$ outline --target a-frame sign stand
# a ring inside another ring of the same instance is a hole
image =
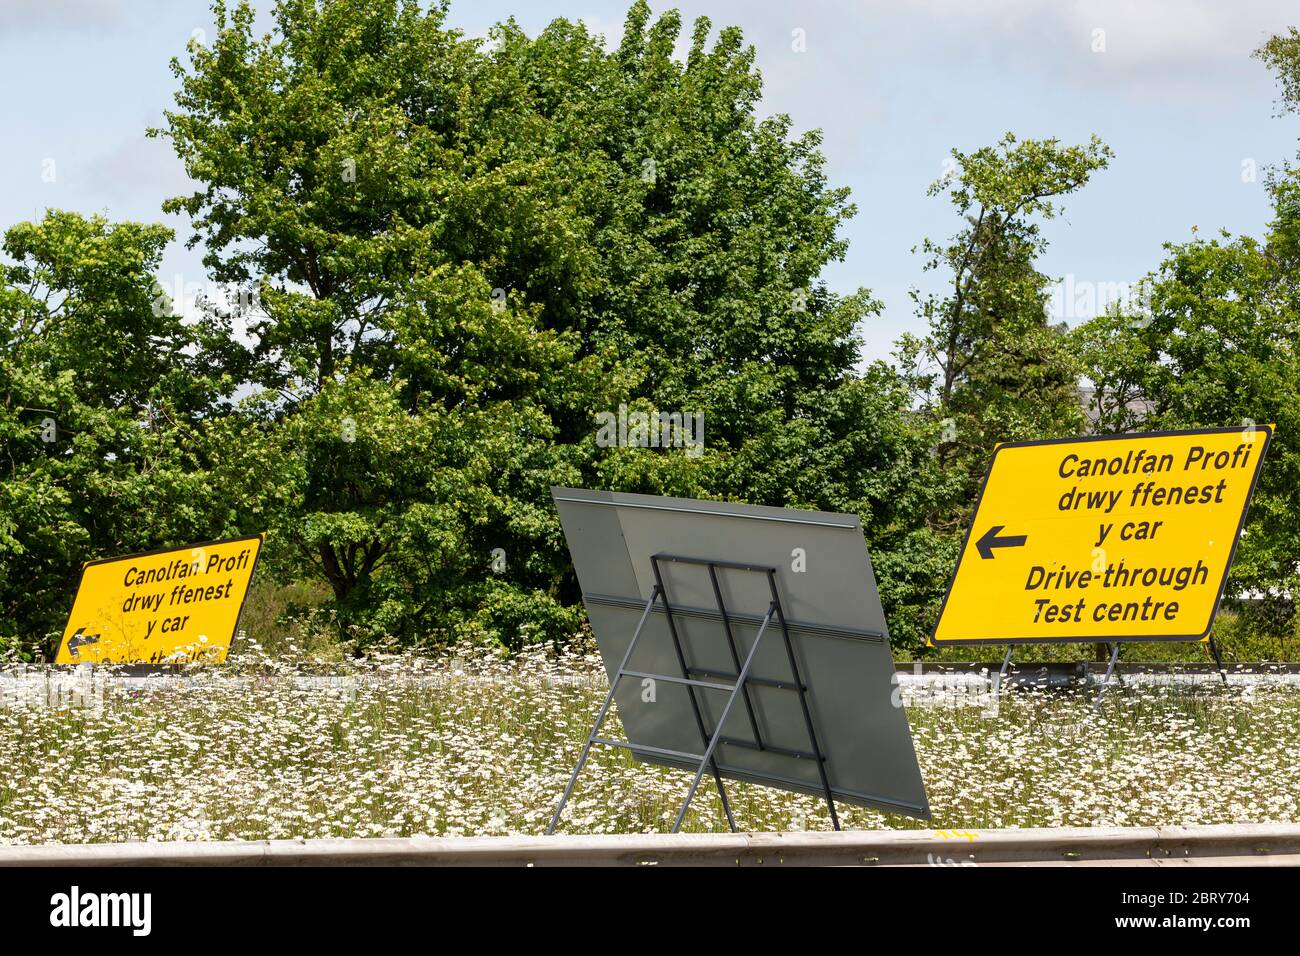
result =
[[[695,774],[671,830],[678,833],[706,771],[713,775],[731,831],[737,832],[736,822],[728,800],[716,756],[719,746],[745,747],[798,760],[813,760],[818,768],[821,787],[835,831],[841,829],[827,772],[827,756],[819,745],[808,697],[811,691],[802,678],[777,586],[775,567],[659,553],[650,557],[655,583],[636,628],[546,832],[553,834],[594,744],[620,748],[642,755],[686,761],[696,764]],[[647,679],[686,686],[704,752],[693,753],[646,746],[600,737],[600,729],[609,712],[623,678]],[[695,667],[687,661],[660,568],[660,562],[674,562],[707,567],[719,617],[735,669],[734,673]],[[742,662],[718,578],[718,569],[766,574],[771,599],[750,649]],[[809,742],[808,751],[778,747],[764,740],[749,691],[752,685],[792,691],[798,694]],[[646,622],[658,602],[665,613],[680,672],[676,675],[647,673],[628,669]],[[761,643],[773,623],[780,628],[789,664],[789,680],[752,676],[751,669]],[[696,695],[697,690],[730,692],[714,728],[709,731]],[[744,702],[752,739],[725,737],[722,731],[738,699]]]
[[[1099,710],[1101,705],[1102,700],[1109,688],[1111,679],[1117,665],[1121,645],[1119,641],[1115,641],[1111,649],[1111,652],[1107,669],[1102,679],[1101,686],[1093,705],[1094,710]]]
[[[1105,695],[1116,667],[1120,651],[1120,642],[1116,641],[1112,644],[1107,642],[1111,649],[1108,667],[1101,681],[1101,685],[1098,694],[1093,703],[1094,710],[1099,709],[1102,700]],[[1002,685],[1008,674],[1015,644],[1008,644],[1003,658],[1001,667],[994,685],[994,693],[1000,692]]]
[[[1113,643],[1107,669],[1102,679],[1098,695],[1094,702],[1094,709],[1099,708],[1116,667],[1120,650],[1120,642]],[[1217,671],[1224,685],[1228,683],[1220,651],[1215,642],[1212,635],[1207,640],[1209,651],[1215,662]],[[1008,644],[997,679],[994,686],[995,692],[999,691],[1008,674],[1014,645]]]
[[[1226,671],[1223,664],[1221,653],[1212,634],[1207,640],[1209,650],[1214,660],[1223,684],[1226,687],[1228,683]]]

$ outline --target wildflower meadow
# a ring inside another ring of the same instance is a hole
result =
[[[590,647],[565,653],[537,650],[508,657],[468,647],[434,658],[403,654],[321,666],[246,655],[226,667],[141,676],[103,670],[63,672],[13,666],[0,673],[0,844],[533,834],[543,832],[608,684],[598,656]],[[1231,683],[1133,683],[1111,690],[1095,711],[1093,690],[1018,690],[973,695],[903,683],[897,696],[907,711],[934,815],[930,823],[840,804],[845,828],[961,828],[1177,825],[1296,821],[1300,804],[1300,686],[1280,673]],[[597,747],[564,816],[561,832],[628,833],[668,830],[690,776],[639,762],[626,753]],[[733,782],[728,786],[740,827],[755,830],[827,830],[831,823],[819,799]],[[716,795],[702,787],[684,828],[696,831],[726,828]]]

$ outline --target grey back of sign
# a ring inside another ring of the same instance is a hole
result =
[[[736,675],[772,602],[769,576],[758,568],[775,567],[774,579],[834,796],[837,800],[928,818],[929,809],[905,713],[898,700],[886,624],[859,520],[857,516],[558,487],[552,490],[603,662],[613,680],[660,574],[689,677],[728,683],[718,675]],[[716,756],[723,776],[811,794],[823,793],[816,761],[787,754],[810,751],[808,730],[799,696],[789,688],[792,671],[779,622],[772,621],[755,656],[745,704],[732,706]],[[628,740],[637,745],[694,754],[703,749],[687,686],[648,679],[623,679],[614,695]],[[656,603],[626,669],[649,674],[682,675],[668,614]],[[708,732],[712,732],[730,693],[723,689],[697,688],[693,690]],[[733,657],[717,602],[720,595],[737,649]],[[751,567],[722,567],[710,568],[672,558],[728,562]],[[652,755],[653,762],[694,769],[691,762]],[[761,738],[765,749],[742,745]]]

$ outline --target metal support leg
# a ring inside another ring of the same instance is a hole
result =
[[[1214,659],[1223,684],[1226,688],[1228,682],[1221,655],[1213,636],[1210,636],[1208,640],[1209,649]]]
[[[558,824],[566,804],[572,793],[579,775],[587,760],[600,728],[613,702],[622,672],[626,669],[640,636],[645,623],[655,603],[660,598],[661,590],[656,584],[644,609],[621,664],[610,682],[609,690],[559,803],[546,831],[547,836],[553,834]]]
[[[658,561],[658,556],[652,556],[651,563],[656,582],[656,588],[663,601],[665,612],[679,667],[684,678],[690,678],[690,670],[687,664],[671,606],[668,600]],[[708,746],[705,756],[712,770],[714,779],[720,796],[721,804],[731,832],[739,832],[730,805],[717,761],[713,754],[713,748]],[[688,688],[688,694],[702,743],[709,745],[710,737],[705,726],[701,709],[693,688]],[[720,734],[723,721],[719,720],[715,738]],[[743,678],[737,682],[737,687],[743,687]],[[679,813],[678,826],[682,820]]]
[[[995,688],[999,690],[1008,673],[1015,644],[1008,644],[999,672]]]
[[[777,605],[773,602],[764,618],[749,652],[740,671],[736,684],[724,707],[718,720],[716,730],[710,739],[694,778],[672,828],[673,833],[679,832],[685,816],[701,781],[706,768],[712,763],[716,775],[718,771],[714,759],[714,753],[723,733],[727,719],[736,700],[741,694],[757,651],[768,626],[777,610]]]
[[[1120,648],[1120,642],[1114,642],[1113,649],[1109,660],[1109,664],[1104,677],[1102,686],[1094,703],[1094,710],[1099,710],[1101,702],[1109,686],[1110,680],[1115,668],[1119,654]]]
[[[781,626],[788,660],[793,680],[798,688],[798,693],[807,733],[812,750],[816,757],[820,780],[834,830],[839,832],[840,826],[825,761],[816,733],[802,678],[797,662],[789,630],[779,598],[774,574],[769,573],[768,577],[772,600],[772,606],[775,610]]]

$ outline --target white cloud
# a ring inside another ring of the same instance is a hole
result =
[[[0,5],[0,31],[9,32],[38,29],[88,30],[120,25],[125,19],[125,0],[1,0]]]
[[[1270,36],[1300,19],[1294,4],[1280,0],[1239,0],[1230,4],[1211,0],[1073,0],[1067,3],[1042,3],[1029,0],[1001,0],[971,5],[957,0],[924,0],[896,11],[858,10],[866,20],[886,20],[900,42],[893,51],[905,56],[935,40],[968,61],[972,53],[1007,66],[1060,77],[1078,86],[1119,86],[1140,97],[1231,94],[1239,82],[1251,82],[1261,68],[1249,55]]]

